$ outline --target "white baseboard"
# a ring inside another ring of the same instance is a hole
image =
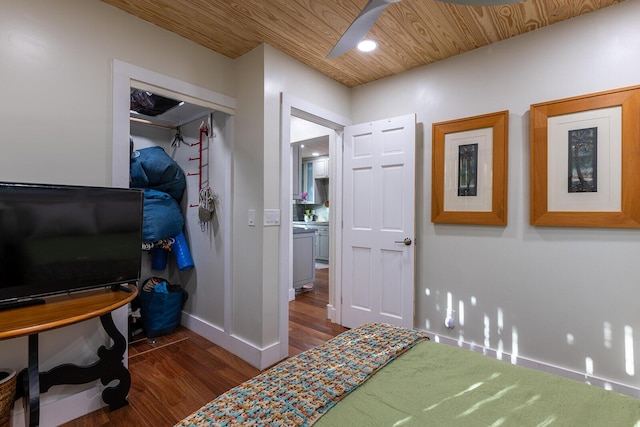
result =
[[[433,341],[452,346],[468,349],[502,361],[516,365],[549,373],[575,380],[636,398],[640,398],[640,388],[608,380],[569,369],[560,367],[546,363],[518,356],[514,359],[510,353],[503,352],[499,354],[497,350],[481,346],[466,342],[461,342],[455,339],[435,334],[427,331],[427,333]]]
[[[260,348],[235,336],[227,334],[219,327],[190,314],[183,312],[182,317],[181,324],[187,328],[200,335],[217,345],[234,354],[246,361],[253,366],[261,370],[265,369],[282,360],[280,353],[280,343],[275,343],[264,348]]]
[[[295,300],[295,289],[291,288],[289,290],[289,302]]]
[[[333,323],[337,323],[336,320],[336,309],[331,304],[327,304],[327,319],[328,319]]]

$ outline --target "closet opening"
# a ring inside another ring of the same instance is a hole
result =
[[[141,272],[142,285],[151,278],[165,279],[168,284],[179,285],[190,294],[189,290],[195,291],[199,274],[195,269],[196,252],[201,252],[200,241],[214,239],[220,225],[215,213],[215,197],[219,197],[212,188],[210,147],[214,143],[213,120],[213,109],[164,96],[131,86],[130,131],[131,157],[130,181],[132,187],[145,188],[145,226],[142,234],[145,244]],[[176,239],[181,232],[184,240]],[[181,247],[176,246],[182,240]]]
[[[181,286],[189,295],[181,311],[181,324],[213,342],[220,341],[220,334],[227,334],[231,329],[230,303],[231,299],[230,257],[231,251],[230,221],[231,215],[231,165],[233,118],[236,100],[207,89],[120,61],[114,61],[113,90],[113,186],[132,187],[132,162],[140,152],[149,151],[163,152],[169,162],[175,162],[184,177],[184,188],[181,196],[175,197],[182,223],[180,229],[190,256],[191,265],[180,264],[177,253],[168,252],[165,263],[154,263],[152,247],[140,249],[144,251],[141,266],[140,292],[147,280],[156,277],[167,280],[170,284]],[[128,320],[125,313],[117,327],[126,335]],[[203,201],[208,201],[215,213],[203,208]],[[203,191],[210,196],[202,200]]]

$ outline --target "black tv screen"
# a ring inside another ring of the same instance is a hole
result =
[[[5,304],[12,301],[82,290],[138,282],[140,275],[143,205],[143,190],[102,187],[89,187],[62,185],[25,184],[0,182],[0,303]]]

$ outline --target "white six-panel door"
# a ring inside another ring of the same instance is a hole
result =
[[[415,114],[347,127],[344,134],[343,225],[342,324],[347,327],[355,327],[363,323],[375,321],[413,327],[415,239],[414,229],[415,193]]]

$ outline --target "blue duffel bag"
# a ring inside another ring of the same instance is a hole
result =
[[[145,333],[148,338],[170,334],[174,332],[180,321],[181,311],[187,298],[187,292],[179,285],[170,285],[166,280],[157,278],[151,278],[145,282],[142,292],[140,292],[142,325]]]
[[[131,159],[130,170],[131,182],[130,186],[133,188],[149,188],[169,194],[179,202],[186,187],[186,178],[184,172],[176,162],[166,153],[162,147],[157,146],[153,146],[133,151]]]
[[[143,241],[148,242],[154,242],[175,236],[181,232],[184,224],[184,219],[178,202],[168,194],[155,190],[149,189],[145,189],[144,194],[143,225]]]

